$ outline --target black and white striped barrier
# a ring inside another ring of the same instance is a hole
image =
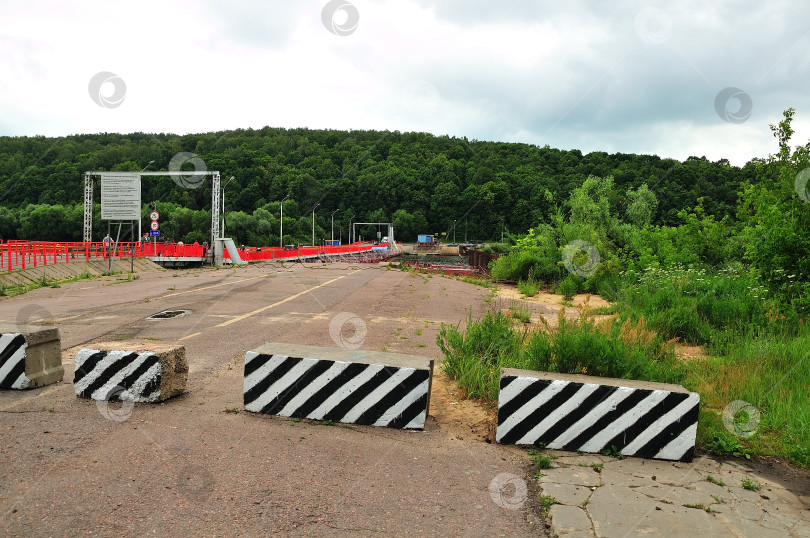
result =
[[[409,429],[423,429],[429,409],[429,398],[432,379],[433,360],[425,357],[388,353],[271,343],[246,353],[244,376],[244,408],[252,412],[290,417]]]
[[[1,325],[0,330],[0,389],[30,389],[51,384],[61,380],[64,374],[61,358],[61,341],[58,327],[51,327],[18,325]]]
[[[109,349],[108,346],[99,346],[99,349],[81,348],[75,358],[74,389],[77,396],[96,400],[109,401],[159,402],[185,392],[187,380],[188,368],[184,347],[174,347],[156,351]]]
[[[694,455],[698,416],[699,396],[677,385],[509,369],[503,369],[501,373],[496,441],[505,444],[536,445],[541,443],[548,448],[596,453],[614,449],[627,456],[691,462]]]

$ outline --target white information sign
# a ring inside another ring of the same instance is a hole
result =
[[[140,175],[136,173],[118,172],[103,172],[101,176],[101,219],[106,220],[137,221],[141,219],[141,186]]]

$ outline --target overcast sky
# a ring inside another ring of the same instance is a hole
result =
[[[797,108],[795,144],[810,140],[810,3],[783,0],[722,2],[686,1],[671,3],[627,0],[576,2],[429,0],[149,1],[0,1],[0,135],[49,135],[132,131],[186,133],[262,126],[420,131],[486,140],[521,142],[582,151],[649,153],[681,159],[694,155],[716,160],[725,158],[738,165],[777,151],[767,124],[777,122],[785,108]]]

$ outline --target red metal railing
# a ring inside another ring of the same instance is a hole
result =
[[[136,242],[105,243],[101,242],[49,242],[39,241],[9,240],[0,244],[0,270],[10,271],[66,262],[74,260],[106,260],[110,257],[121,260],[131,257],[166,257],[201,258],[210,254],[199,244]],[[245,261],[294,259],[304,257],[357,253],[370,251],[374,245],[370,243],[355,243],[350,245],[332,246],[300,246],[291,250],[275,247],[252,247],[240,249],[240,256]],[[223,254],[226,259],[231,259],[227,250]]]

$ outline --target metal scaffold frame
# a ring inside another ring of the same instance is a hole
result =
[[[180,177],[203,176],[212,178],[212,197],[211,246],[220,234],[220,171],[169,171],[143,172],[130,172],[134,176],[165,176]],[[93,207],[93,185],[96,178],[100,179],[103,172],[97,171],[85,172],[84,220],[84,229],[83,238],[85,242],[92,242]]]

